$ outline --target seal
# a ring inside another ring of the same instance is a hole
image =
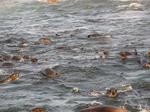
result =
[[[49,38],[45,37],[46,38],[41,38],[37,41],[33,43],[36,45],[40,45],[38,44],[46,45],[50,45],[54,42]]]
[[[2,67],[9,68],[11,68],[15,65],[13,63],[9,62],[4,62],[2,65]]]
[[[100,34],[96,32],[93,33],[88,35],[87,37],[90,39],[97,41],[101,44],[108,44],[112,42],[112,35],[108,34]]]
[[[0,84],[5,83],[6,84],[7,83],[11,83],[9,82],[15,81],[19,79],[19,72],[16,72],[12,74],[8,77],[6,79],[0,80]]]
[[[32,111],[30,112],[48,112],[46,109],[42,108],[38,107],[40,108],[36,108],[32,109]]]
[[[128,59],[133,59],[137,58],[138,54],[136,49],[135,48],[134,52],[122,51],[119,53],[120,57],[121,60],[124,61]]]
[[[150,62],[146,63],[142,66],[145,68],[146,68],[150,69]]]
[[[38,61],[38,59],[36,58],[31,58],[31,60],[32,64],[36,64]]]
[[[60,0],[47,0],[47,2],[51,4],[55,4],[60,2]]]
[[[40,44],[48,45],[52,44],[52,40],[48,38],[43,38],[39,39],[39,41]]]
[[[60,76],[60,74],[49,68],[44,69],[46,70],[40,72],[41,74],[48,78],[52,79]]]
[[[118,96],[118,94],[117,89],[113,88],[110,88],[109,90],[108,88],[105,95],[109,97],[114,98]]]
[[[118,107],[106,106],[92,106],[81,110],[80,112],[129,112],[125,109],[123,109]]]
[[[19,55],[17,56],[12,56],[12,61],[20,61],[22,57]]]
[[[39,2],[43,2],[51,4],[56,4],[60,2],[60,0],[38,0]]]
[[[104,50],[100,50],[102,51],[98,52],[100,58],[103,59],[104,59],[108,58],[109,54],[109,51]]]
[[[2,57],[3,61],[10,61],[11,60],[11,56],[7,55],[3,55]]]

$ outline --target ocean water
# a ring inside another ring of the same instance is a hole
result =
[[[140,106],[143,108],[149,108],[150,102],[150,70],[142,68],[136,61],[122,63],[119,58],[119,52],[123,49],[132,51],[136,48],[142,58],[150,49],[150,1],[148,0],[71,0],[66,0],[55,5],[39,2],[35,0],[1,0],[0,5],[0,55],[27,55],[35,57],[38,59],[38,64],[29,63],[13,62],[14,66],[10,68],[6,68],[2,66],[2,62],[0,62],[0,76],[4,76],[9,74],[16,70],[20,70],[20,80],[7,84],[0,84],[0,112],[29,112],[36,107],[44,107],[50,112],[79,112],[81,107],[95,100],[100,102],[104,105],[121,106],[126,106],[130,112],[137,112],[137,108]],[[116,98],[97,97],[87,96],[88,92],[92,90],[105,91],[105,88],[115,87],[119,87],[124,84],[131,84],[134,89],[132,92],[128,92]],[[51,68],[63,74],[59,78],[46,80],[39,72],[46,68]],[[92,40],[88,38],[88,35],[95,32],[112,35],[111,42],[105,43],[99,42],[99,40]],[[49,37],[55,42],[51,45],[32,45],[31,43],[43,37]],[[96,52],[102,49],[107,49],[110,53],[109,59],[101,60]],[[29,46],[23,49],[17,46],[23,41],[21,40],[28,40]],[[70,91],[74,87],[78,87],[82,94],[75,94]],[[131,7],[131,3],[138,3],[142,5],[137,9]],[[65,49],[58,49],[62,47]]]

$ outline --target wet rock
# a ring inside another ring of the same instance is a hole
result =
[[[100,34],[96,32],[93,33],[88,35],[88,39],[89,38],[93,40],[95,40],[102,44],[107,44],[112,42],[112,35],[106,34]]]
[[[4,62],[3,64],[2,62],[2,67],[9,68],[11,68],[15,65],[13,63],[9,62]]]
[[[60,76],[60,74],[49,68],[46,68],[48,69],[44,69],[46,70],[39,72],[46,77],[51,79],[56,78]]]
[[[15,72],[6,78],[7,79],[0,80],[0,83],[9,83],[14,81],[19,80],[19,72],[17,72],[19,71]]]
[[[106,96],[113,98],[117,97],[118,95],[117,89],[113,88],[109,88],[111,89],[107,89],[106,94]]]
[[[129,112],[125,109],[123,109],[118,107],[106,106],[92,106],[81,110],[80,112]]]
[[[46,109],[42,108],[34,108],[34,110],[33,108],[31,112],[48,112]]]

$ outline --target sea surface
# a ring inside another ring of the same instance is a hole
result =
[[[36,107],[42,107],[46,109],[50,112],[79,112],[80,108],[94,101],[99,102],[104,105],[121,106],[126,106],[130,112],[137,112],[138,107],[149,108],[150,102],[150,70],[144,68],[135,61],[122,62],[119,57],[119,52],[122,50],[133,51],[137,49],[139,55],[143,58],[146,53],[150,51],[150,0],[70,0],[66,0],[56,5],[52,5],[34,0],[1,0],[0,5],[0,55],[27,55],[35,57],[39,60],[37,64],[18,62],[13,62],[14,66],[9,68],[3,67],[0,61],[0,76],[7,76],[16,70],[20,70],[20,79],[11,83],[5,84],[0,84],[0,112],[29,112]],[[134,91],[122,94],[115,98],[89,96],[88,94],[91,90],[95,90],[105,92],[107,88],[115,87],[116,88],[128,84],[132,85]],[[98,40],[93,40],[88,38],[88,35],[94,32],[102,34],[107,34],[112,36],[111,42],[103,43]],[[46,79],[39,73],[46,68],[50,68],[62,74],[61,76],[55,79]],[[32,43],[44,37],[52,38],[53,42],[51,45],[33,45]],[[109,52],[109,58],[104,60],[99,58],[98,51],[103,49],[108,50]],[[24,48],[17,47],[24,40],[28,41],[29,46]],[[138,9],[134,9],[130,4],[135,2],[143,5]],[[79,88],[81,94],[76,94],[71,91],[75,87]]]

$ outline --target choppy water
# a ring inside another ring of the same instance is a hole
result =
[[[150,0],[145,0],[139,1],[143,6],[143,10],[134,10],[123,8],[134,1],[120,0],[71,0],[65,1],[57,5],[50,5],[42,3],[39,3],[33,0],[1,0],[0,5],[0,54],[7,54],[12,55],[21,54],[25,54],[37,57],[39,61],[34,65],[30,63],[14,63],[16,67],[10,68],[5,68],[0,65],[0,75],[8,74],[17,69],[21,72],[21,77],[18,81],[8,84],[0,84],[0,112],[28,112],[35,107],[44,107],[51,112],[70,112],[79,111],[77,108],[81,105],[87,104],[95,100],[99,101],[105,105],[123,106],[126,101],[131,112],[138,105],[145,107],[150,105],[150,70],[144,69],[135,62],[122,63],[119,59],[119,53],[123,48],[133,50],[137,47],[138,52],[142,54],[149,51],[150,46],[149,41],[150,43]],[[93,89],[103,91],[105,88],[121,86],[123,84],[130,84],[134,86],[135,91],[118,97],[114,99],[110,98],[99,98],[87,96],[86,93]],[[46,36],[51,37],[54,42],[52,45],[48,46],[40,45],[30,46],[22,50],[16,46],[24,39],[30,42]],[[112,42],[108,44],[100,44],[99,42],[87,39],[87,35],[94,31],[101,33],[106,33],[112,35]],[[47,67],[51,68],[63,74],[62,76],[54,80],[47,80],[42,78],[39,74],[40,71]],[[95,50],[106,49],[110,50],[110,55],[109,59],[103,61],[98,58]],[[74,95],[71,91],[71,87],[79,87],[85,95]],[[65,45],[66,49],[59,49],[57,48]],[[48,61],[44,61],[47,57]]]

